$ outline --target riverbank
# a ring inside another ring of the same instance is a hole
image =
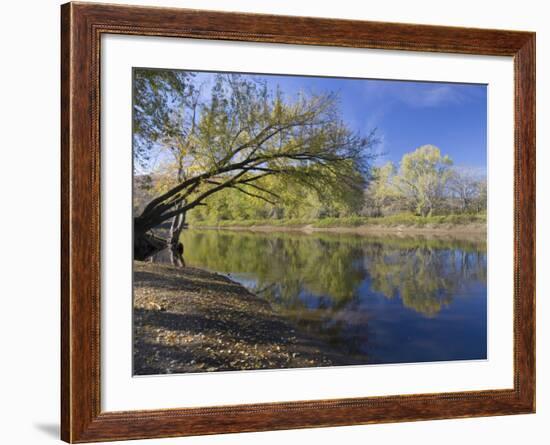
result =
[[[222,221],[216,224],[193,224],[192,228],[203,229],[223,229],[239,231],[278,232],[300,232],[307,233],[322,232],[382,235],[386,234],[405,235],[450,235],[461,238],[468,237],[485,237],[487,228],[486,218],[478,218],[460,219],[444,217],[418,217],[414,219],[396,218],[382,218],[332,219],[312,221],[306,220],[288,220]]]
[[[339,356],[338,351],[329,350],[326,346],[301,332],[275,312],[267,301],[251,293],[241,285],[222,275],[195,268],[179,268],[168,265],[134,261],[134,374],[140,375],[239,370],[294,368],[332,365],[351,358]]]
[[[429,226],[421,227],[399,226],[369,226],[347,227],[328,227],[322,228],[309,225],[303,226],[240,226],[191,226],[197,229],[215,229],[220,230],[243,231],[270,232],[292,232],[313,233],[317,232],[368,235],[405,235],[409,236],[418,235],[448,236],[451,235],[455,238],[483,238],[486,233],[486,226],[473,224],[459,227],[453,226]]]
[[[195,228],[265,231],[299,231],[308,233],[317,232],[325,232],[371,234],[381,233],[410,234],[486,234],[486,215],[482,214],[474,215],[452,215],[423,217],[405,214],[383,217],[359,217],[312,219],[254,220],[245,220],[219,221],[214,224],[209,224],[196,222],[191,225]]]

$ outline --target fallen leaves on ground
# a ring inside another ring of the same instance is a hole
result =
[[[250,292],[239,284],[222,275],[194,268],[179,268],[168,265],[135,261],[134,266],[134,374],[142,375],[198,372],[327,366],[332,364],[328,354],[324,353],[318,343],[296,330],[292,325],[273,310],[268,302]]]

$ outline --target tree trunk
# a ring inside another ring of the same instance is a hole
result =
[[[185,267],[185,263],[183,257],[183,246],[180,240],[180,235],[186,224],[186,212],[178,214],[172,218],[172,222],[169,231],[169,236],[167,240],[161,238],[156,236],[152,233],[152,229],[160,226],[166,220],[162,216],[144,212],[140,217],[134,217],[134,259],[144,261],[165,248],[170,248],[170,255],[172,264],[181,267]],[[180,183],[185,179],[183,167],[181,158],[177,178]],[[177,205],[173,210],[181,209],[186,203],[185,199]]]
[[[171,258],[172,264],[179,267],[185,267],[185,263],[183,255],[184,247],[180,240],[181,231],[185,228],[186,214],[182,213],[173,218],[170,230],[170,237],[169,241]]]
[[[422,216],[422,217],[426,217],[430,214],[432,210],[430,205],[426,202],[422,202],[417,204],[416,209],[416,214]]]

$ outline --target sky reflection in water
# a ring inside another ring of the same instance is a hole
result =
[[[345,352],[357,362],[374,364],[458,360],[485,359],[487,354],[487,257],[485,238],[460,240],[449,237],[437,238],[391,236],[367,236],[325,233],[306,234],[295,232],[268,233],[204,230],[185,230],[182,236],[187,264],[226,274],[268,300],[276,310],[311,335]]]

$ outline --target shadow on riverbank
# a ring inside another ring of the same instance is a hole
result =
[[[357,364],[352,357],[344,356],[302,333],[273,310],[267,301],[249,292],[246,288],[224,276],[194,268],[178,268],[168,265],[135,261],[134,266],[134,375],[143,375],[238,370],[273,369],[324,366],[339,364]]]

